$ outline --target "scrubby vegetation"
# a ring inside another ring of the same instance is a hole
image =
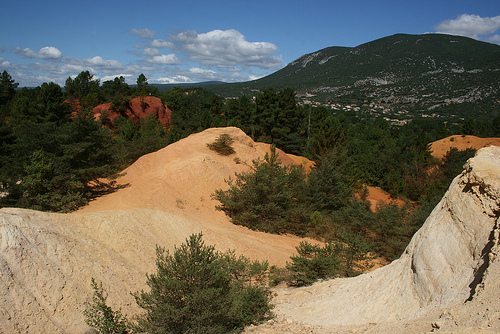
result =
[[[236,257],[233,252],[220,253],[212,246],[205,245],[200,234],[191,236],[171,254],[163,248],[157,248],[157,272],[148,276],[149,292],[142,291],[134,293],[137,303],[146,312],[137,318],[136,328],[138,332],[157,333],[227,333],[239,331],[245,326],[267,319],[271,316],[271,306],[268,299],[268,293],[260,280],[267,268],[266,263],[252,262],[243,257]]]
[[[107,295],[102,286],[102,282],[98,283],[93,277],[90,282],[94,292],[92,300],[87,306],[83,313],[85,317],[85,322],[91,327],[101,334],[125,334],[129,332],[130,325],[124,315],[122,315],[121,310],[115,311],[107,304]]]
[[[211,143],[207,143],[208,148],[222,155],[230,155],[236,152],[232,146],[233,142],[234,144],[234,139],[228,134],[220,134],[215,141]]]
[[[168,250],[157,246],[156,273],[147,276],[148,292],[143,290],[133,293],[138,306],[145,311],[130,322],[118,311],[114,311],[106,304],[107,296],[102,287],[102,283],[98,283],[92,278],[93,298],[83,313],[88,325],[103,334],[136,332],[140,333],[207,334],[238,333],[246,326],[272,318],[272,306],[269,301],[269,293],[265,283],[268,266],[266,262],[251,261],[242,256],[238,257],[231,251],[222,253],[215,250],[214,246],[205,245],[201,233],[192,235],[171,254]]]

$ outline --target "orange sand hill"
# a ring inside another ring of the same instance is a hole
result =
[[[435,142],[431,143],[431,151],[433,156],[441,160],[447,152],[453,147],[454,147],[460,150],[464,150],[468,148],[473,148],[477,150],[483,147],[492,145],[496,146],[500,146],[500,138],[480,138],[475,136],[453,135]]]
[[[230,248],[249,257],[268,260],[271,264],[284,265],[302,239],[297,237],[267,234],[253,231],[231,223],[224,213],[216,211],[215,207],[218,203],[210,198],[215,189],[228,189],[225,179],[234,178],[234,174],[249,171],[254,159],[262,158],[269,150],[269,144],[256,143],[241,130],[234,127],[209,129],[193,135],[153,153],[141,157],[125,171],[125,175],[118,179],[118,183],[128,186],[114,193],[98,198],[79,211],[79,213],[97,212],[106,210],[147,209],[164,211],[194,222],[198,230],[205,234],[207,241],[213,241],[218,248],[225,249]],[[206,144],[212,142],[222,133],[228,133],[235,141],[233,145],[236,153],[229,156],[222,156],[209,149]],[[296,164],[295,160],[282,151],[277,150],[283,164]],[[182,233],[181,243],[185,237],[184,231],[172,231],[172,233]],[[302,158],[307,163],[311,164],[307,159]]]
[[[159,98],[151,96],[146,96],[144,97],[136,97],[131,100],[127,109],[123,116],[131,120],[136,124],[139,125],[141,119],[143,119],[152,114],[156,120],[160,120],[164,127],[166,127],[170,124],[171,116],[171,111],[163,104]],[[113,121],[121,114],[119,112],[115,111],[111,108],[111,103],[106,103],[96,106],[93,110],[96,119],[100,119],[101,115],[106,111],[110,120]]]
[[[367,188],[368,190],[368,194],[367,199],[370,203],[370,211],[375,212],[377,208],[377,204],[382,203],[390,204],[391,203],[396,203],[400,206],[404,206],[404,201],[403,201],[399,199],[395,199],[390,196],[390,194],[381,189],[377,187],[368,186]]]

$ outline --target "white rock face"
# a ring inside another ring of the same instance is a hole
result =
[[[358,277],[323,281],[306,288],[285,288],[279,291],[276,300],[277,321],[274,326],[276,330],[283,322],[294,320],[308,326],[316,326],[317,332],[343,332],[339,326],[355,326],[384,323],[393,323],[392,332],[410,332],[408,328],[400,331],[395,329],[393,321],[406,322],[428,315],[432,310],[445,309],[473,299],[474,295],[484,288],[486,272],[499,272],[485,269],[499,267],[495,260],[495,254],[498,250],[500,203],[500,147],[488,147],[480,150],[475,157],[468,161],[462,174],[455,178],[446,194],[411,241],[404,253],[399,259],[384,267]],[[273,325],[263,325],[260,329],[266,334]],[[493,299],[499,300],[500,291],[496,290]],[[500,280],[499,276],[487,278],[492,282]],[[367,332],[377,332],[374,327]]]

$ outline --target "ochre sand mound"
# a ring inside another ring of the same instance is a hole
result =
[[[135,97],[130,100],[126,109],[123,113],[112,108],[112,103],[106,103],[96,106],[92,111],[94,114],[95,119],[100,120],[103,114],[112,122],[120,116],[122,116],[133,121],[137,125],[149,115],[153,116],[155,120],[159,120],[165,128],[170,124],[172,111],[169,109],[162,103],[160,98],[152,96],[145,96],[143,97]],[[73,110],[77,111],[79,108],[73,105]]]
[[[474,136],[468,135],[453,135],[437,141],[432,143],[431,144],[431,151],[433,156],[437,158],[442,159],[447,152],[453,147],[457,148],[459,150],[464,150],[468,148],[473,148],[477,150],[483,147],[492,145],[496,146],[500,146],[500,138],[482,138]]]
[[[161,150],[142,157],[124,171],[125,175],[117,180],[119,184],[128,185],[123,189],[97,199],[78,211],[82,213],[111,210],[148,209],[164,211],[197,223],[198,230],[202,232],[221,249],[229,248],[254,259],[267,260],[272,264],[284,265],[302,239],[291,236],[282,236],[256,232],[243,227],[233,225],[223,212],[216,211],[215,206],[220,203],[210,198],[216,188],[228,189],[225,179],[234,178],[235,173],[248,172],[254,159],[262,159],[271,147],[267,144],[254,142],[240,129],[234,127],[209,129],[190,136]],[[207,147],[207,143],[213,142],[222,133],[228,133],[235,141],[233,145],[236,153],[228,156],[219,155]],[[284,164],[298,164],[282,151],[278,150],[280,158]],[[307,159],[302,158],[303,163],[310,163]],[[177,240],[182,243],[184,235]]]

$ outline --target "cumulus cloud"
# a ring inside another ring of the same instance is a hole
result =
[[[158,55],[154,56],[148,60],[150,62],[155,64],[168,65],[177,65],[182,63],[180,61],[175,54],[169,54],[167,55]]]
[[[130,29],[130,33],[133,35],[137,35],[142,38],[154,38],[156,32],[150,30],[146,28],[147,29]]]
[[[0,69],[4,70],[6,69],[10,69],[12,66],[12,64],[8,61],[1,57],[0,58]]]
[[[189,77],[181,75],[174,75],[176,76],[168,77],[161,77],[155,80],[153,80],[157,83],[165,83],[169,84],[182,83],[188,83],[192,82]]]
[[[488,38],[488,41],[492,43],[500,44],[500,36],[499,34],[495,34],[497,35],[494,35]]]
[[[160,53],[158,49],[154,48],[145,48],[144,51],[144,55],[149,57],[156,56],[160,55]]]
[[[500,16],[492,17],[481,17],[477,15],[463,14],[454,19],[446,20],[435,26],[435,31],[450,34],[466,36],[474,38],[478,38],[480,36],[488,35],[494,33],[500,29]]]
[[[154,39],[150,44],[151,47],[159,49],[164,48],[173,48],[174,46],[174,44],[170,42],[160,39]]]
[[[119,61],[115,60],[106,60],[99,56],[95,56],[95,57],[84,59],[84,64],[89,66],[93,66],[110,69],[118,69],[123,67],[123,66]]]
[[[13,50],[15,53],[20,54],[28,58],[54,59],[58,59],[62,58],[62,52],[56,48],[51,46],[45,46],[47,47],[42,47],[38,53],[35,52],[29,48],[26,48],[22,49],[19,47],[14,47]]]
[[[263,69],[274,69],[282,66],[282,58],[275,56],[275,52],[279,49],[276,45],[268,42],[248,42],[243,35],[238,30],[231,29],[229,30],[215,30],[205,33],[198,34],[196,31],[185,31],[173,36],[172,39],[180,44],[178,49],[182,52],[187,54],[189,60],[208,66],[218,66],[225,67],[237,65],[253,67],[257,67]]]
[[[49,59],[57,59],[62,58],[62,52],[56,48],[51,46],[41,48],[38,54],[39,59],[40,58]]]
[[[116,78],[123,77],[127,80],[128,79],[132,79],[133,77],[133,75],[131,74],[117,74],[115,75],[111,75],[100,78],[101,82],[110,81],[114,80]]]

